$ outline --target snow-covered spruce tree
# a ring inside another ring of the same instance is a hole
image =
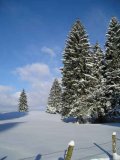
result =
[[[104,56],[103,52],[98,43],[97,42],[93,48],[92,46],[92,49],[88,55],[89,56],[84,58],[86,58],[86,70],[84,71],[85,77],[85,83],[87,84],[86,86],[85,84],[86,94],[81,96],[80,100],[81,102],[82,108],[80,112],[81,113],[83,114],[83,121],[86,121],[89,116],[89,118],[88,120],[93,123],[96,122],[103,122],[104,118],[104,110],[102,106],[103,106],[103,101],[100,99],[104,98],[104,91],[103,93],[104,85],[103,87],[104,81],[104,68],[105,70],[104,61]]]
[[[27,98],[24,88],[20,95],[19,102],[19,112],[28,112],[28,106],[27,102]]]
[[[91,96],[93,97],[91,103],[91,115],[93,119],[93,121],[101,122],[105,119],[103,119],[105,114],[104,108],[105,96],[104,89],[105,91],[105,84],[104,86],[105,78],[104,80],[105,69],[104,54],[101,48],[100,47],[99,43],[97,42],[93,48],[92,50],[93,60],[94,63],[93,64],[92,72],[93,76],[97,79],[95,85],[94,83],[93,94]]]
[[[51,113],[61,113],[62,100],[61,99],[62,92],[61,87],[57,79],[55,79],[51,88],[50,93],[48,99],[48,103],[46,112]]]
[[[92,72],[94,76],[98,79],[97,84],[98,84],[98,88],[99,88],[102,86],[100,85],[103,78],[104,72],[104,55],[102,49],[101,50],[100,46],[98,42],[94,45],[93,50],[93,54],[92,52],[93,56],[93,61],[94,65],[93,63],[93,68]]]
[[[77,117],[79,120],[81,116],[86,115],[88,111],[90,106],[89,107],[90,100],[86,100],[92,92],[93,85],[96,80],[91,74],[91,67],[93,67],[93,62],[92,57],[90,54],[90,48],[88,40],[88,37],[84,28],[84,27],[79,20],[77,21],[76,21],[72,28],[70,33],[69,34],[63,54],[63,66],[64,64],[62,71],[62,82],[63,90],[62,99],[63,103],[62,114],[64,116],[72,116]]]
[[[109,112],[110,110],[117,115],[118,113],[119,115],[120,105],[120,24],[117,18],[113,17],[110,22],[107,34],[106,48],[106,53],[105,57],[106,65],[106,71],[105,75],[106,81],[106,93],[105,91],[106,97],[106,102],[105,109],[106,107],[106,112]]]

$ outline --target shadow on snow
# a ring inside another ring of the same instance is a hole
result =
[[[77,122],[77,118],[71,117],[66,117],[68,118],[63,118],[62,121],[66,123],[76,123]]]
[[[0,113],[0,120],[6,120],[18,118],[25,116],[29,113],[26,112],[10,112],[6,113]]]
[[[0,159],[0,160],[4,160],[8,157],[6,156]]]
[[[115,122],[111,123],[103,123],[100,125],[104,125],[116,127],[120,127],[120,123],[116,123]]]
[[[93,144],[96,146],[102,151],[111,159],[112,159],[112,155],[107,151],[99,145],[96,143]]]
[[[8,123],[0,124],[0,132],[2,132],[17,126],[22,123],[25,123],[23,122],[10,122],[12,123]]]

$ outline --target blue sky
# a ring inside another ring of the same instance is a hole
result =
[[[92,46],[97,40],[99,42],[102,48],[104,48],[105,39],[105,35],[111,17],[116,16],[120,20],[120,0],[0,0],[0,65],[0,110],[12,110],[16,109],[19,93],[24,87],[28,94],[29,105],[33,109],[40,108],[46,106],[47,98],[52,81],[56,77],[60,78],[61,77],[59,69],[62,65],[61,58],[62,60],[62,53],[68,33],[71,27],[75,20],[79,18],[85,27],[89,36],[90,42]]]

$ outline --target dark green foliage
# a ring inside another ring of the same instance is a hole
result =
[[[63,96],[63,106],[62,115],[65,116],[71,116],[69,115],[75,116],[79,116],[80,112],[82,112],[82,113],[86,111],[88,106],[86,102],[86,95],[90,94],[89,93],[89,89],[91,86],[91,82],[94,78],[90,75],[91,73],[90,63],[91,63],[90,46],[89,47],[88,37],[84,28],[80,21],[76,21],[72,28],[67,41],[66,44],[63,55],[63,62],[64,66],[62,70],[62,76]]]
[[[62,98],[62,116],[67,117],[71,116],[77,118],[79,122],[83,123],[87,122],[86,119],[92,119],[91,122],[102,122],[106,121],[109,115],[120,115],[120,24],[117,19],[113,17],[110,22],[107,34],[107,39],[105,45],[106,49],[104,54],[98,43],[90,50],[89,42],[88,41],[88,37],[84,28],[84,27],[79,20],[75,22],[69,34],[63,54],[62,82],[63,91]]]
[[[120,109],[120,24],[118,20],[114,17],[113,17],[110,22],[107,35],[106,48],[106,54],[105,58],[106,66],[105,74],[106,82],[106,89],[105,93],[106,97],[106,106],[105,106],[108,112],[111,109]]]
[[[20,95],[19,102],[19,112],[28,112],[28,106],[27,102],[27,98],[24,88]]]
[[[104,92],[105,87],[104,84],[105,81],[104,74],[105,67],[104,56],[103,52],[98,43],[98,41],[95,46],[93,48],[92,52],[94,64],[92,70],[93,75],[96,79],[96,81],[94,81],[93,93],[91,94],[93,94],[91,104],[91,114],[93,118],[94,116],[94,121],[98,120],[99,118],[100,120],[100,117],[104,116],[105,113],[104,104],[105,95]]]

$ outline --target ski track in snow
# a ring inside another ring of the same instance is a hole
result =
[[[82,124],[80,125],[72,123],[68,123],[62,122],[59,115],[53,115],[43,112],[37,111],[33,111],[28,113],[28,115],[17,115],[16,113],[4,114],[4,119],[1,113],[0,116],[0,160],[18,160],[22,159],[29,160],[64,160],[64,155],[70,141],[73,140],[75,141],[75,148],[73,153],[72,160],[77,160],[104,159],[109,159],[112,154],[111,149],[112,151],[111,137],[114,130],[117,134],[117,137],[120,138],[120,123],[110,124]],[[118,141],[118,149],[120,146],[120,141]],[[117,153],[120,153],[119,148]]]

